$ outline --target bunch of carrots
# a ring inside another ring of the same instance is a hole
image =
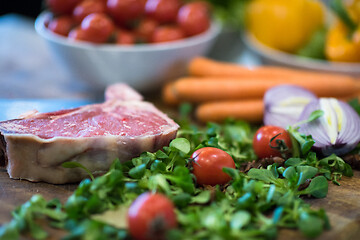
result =
[[[275,86],[283,84],[289,84],[301,86],[311,91],[319,97],[333,97],[346,100],[359,96],[360,90],[360,81],[351,76],[292,69],[280,67],[268,66],[261,66],[251,69],[237,64],[231,63],[220,62],[201,57],[193,59],[189,65],[189,76],[177,79],[164,86],[162,94],[165,103],[171,105],[176,105],[187,102],[196,104],[196,115],[197,119],[203,122],[211,121],[220,122],[230,117],[236,119],[240,119],[254,123],[258,123],[262,121],[264,109],[263,96],[268,89]]]

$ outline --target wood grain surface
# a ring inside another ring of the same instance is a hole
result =
[[[332,227],[332,229],[323,233],[318,239],[323,240],[347,240],[360,239],[360,171],[354,171],[354,177],[350,178],[344,177],[341,181],[341,186],[337,186],[329,182],[329,189],[328,196],[323,199],[307,199],[306,201],[315,208],[323,208],[327,211]],[[33,194],[41,194],[45,199],[49,200],[57,197],[63,204],[76,188],[77,184],[54,185],[43,183],[33,183],[26,181],[16,180],[10,179],[4,169],[0,169],[0,225],[1,225],[11,220],[11,211],[17,207],[30,199]],[[280,231],[279,240],[285,240],[289,239],[294,240],[300,240],[305,239],[299,232],[291,230],[285,229]],[[62,233],[58,231],[51,231],[52,235],[51,239],[58,239]]]

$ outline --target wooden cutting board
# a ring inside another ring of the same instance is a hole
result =
[[[306,201],[315,208],[323,208],[327,211],[332,227],[332,229],[323,233],[318,239],[323,240],[347,240],[360,239],[360,171],[355,171],[353,178],[348,178],[344,177],[341,181],[341,186],[337,186],[329,182],[329,192],[327,197],[323,199],[311,199]],[[0,169],[0,223],[1,225],[11,220],[11,211],[28,200],[35,194],[41,194],[45,199],[49,200],[54,198],[58,198],[64,203],[77,187],[77,184],[55,185],[43,183],[32,183],[27,181],[15,180],[10,179],[4,169]],[[288,239],[297,240],[306,239],[296,231],[286,229],[280,231],[279,240],[286,240]],[[57,239],[59,232],[55,232],[51,239]]]

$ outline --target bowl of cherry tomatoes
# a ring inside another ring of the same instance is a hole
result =
[[[154,90],[160,87],[167,81],[181,76],[186,73],[187,64],[195,56],[204,55],[209,51],[220,31],[220,27],[211,20],[210,6],[205,2],[199,1],[186,2],[182,0],[47,0],[47,10],[40,14],[35,21],[35,28],[37,32],[47,43],[55,56],[73,78],[88,81],[96,87],[103,88],[111,83],[124,82],[142,92]]]

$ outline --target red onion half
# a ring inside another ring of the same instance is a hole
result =
[[[280,85],[270,89],[265,93],[264,98],[265,109],[264,114],[264,118],[263,120],[265,125],[270,125],[279,126],[284,128],[297,122],[305,106],[313,100],[318,98],[311,92],[301,87],[293,85]]]
[[[321,98],[313,101],[306,106],[299,119],[301,121],[308,119],[311,113],[317,110],[323,110],[324,115],[313,121],[300,125],[299,132],[307,135],[311,135],[315,142],[312,148],[326,156],[333,154],[339,155],[343,155],[354,149],[360,140],[360,118],[359,116],[350,105],[342,101],[332,98]]]

